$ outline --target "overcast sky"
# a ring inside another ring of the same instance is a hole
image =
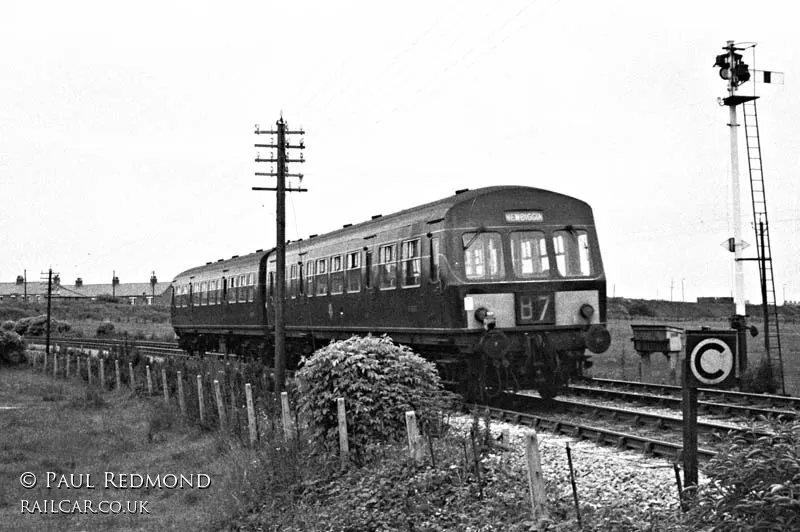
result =
[[[114,270],[122,282],[148,282],[152,270],[164,282],[189,267],[274,245],[274,193],[250,191],[252,186],[271,186],[274,181],[252,175],[269,167],[255,163],[254,124],[272,127],[282,111],[291,128],[304,128],[307,163],[289,169],[304,173],[307,192],[287,199],[287,237],[297,239],[448,196],[457,189],[502,184],[537,186],[581,198],[593,206],[611,295],[668,299],[731,295],[733,260],[719,244],[732,235],[728,109],[717,104],[727,87],[711,64],[727,40],[755,42],[756,68],[786,72],[784,85],[758,85],[758,109],[778,300],[800,300],[800,64],[796,2],[487,1],[318,1],[314,2],[4,1],[0,5],[0,228],[0,281],[11,282],[26,269],[30,281],[52,265],[66,284],[81,276],[85,283],[109,282]],[[742,159],[743,237],[754,245],[747,162]],[[758,302],[757,269],[746,262],[747,298]],[[741,92],[752,95],[753,83],[746,83]],[[753,67],[752,49],[744,58]]]

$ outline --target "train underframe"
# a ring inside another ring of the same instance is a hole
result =
[[[513,332],[499,330],[475,331],[443,338],[426,335],[389,334],[395,341],[405,345],[437,365],[443,384],[464,395],[468,400],[483,403],[506,390],[535,389],[545,398],[553,398],[573,379],[583,375],[583,370],[592,364],[586,348],[592,336],[585,327],[564,330]],[[179,346],[192,354],[201,356],[207,352],[232,354],[241,359],[261,359],[266,366],[273,366],[274,346],[272,335],[249,332],[245,334],[191,331],[182,331],[179,335]],[[295,368],[303,356],[308,356],[333,340],[346,338],[358,333],[346,332],[315,334],[293,331],[286,334],[287,368]],[[594,335],[599,334],[595,326]]]

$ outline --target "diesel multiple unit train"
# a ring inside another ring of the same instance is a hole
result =
[[[483,394],[510,388],[535,388],[549,397],[591,363],[586,352],[603,353],[611,342],[606,326],[606,283],[591,207],[583,201],[554,192],[522,186],[495,186],[458,192],[451,197],[305,239],[286,244],[285,324],[288,367],[332,340],[358,335],[387,335],[437,364],[443,380]],[[173,282],[172,323],[182,347],[193,352],[218,351],[244,356],[270,356],[274,345],[276,252],[272,249],[204,264],[177,275]]]

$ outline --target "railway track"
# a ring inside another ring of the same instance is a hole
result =
[[[699,399],[709,402],[722,402],[745,406],[755,406],[765,408],[796,410],[800,411],[800,397],[765,394],[758,394],[713,388],[699,388]],[[596,378],[584,379],[584,386],[589,387],[625,391],[635,393],[680,397],[682,386]]]
[[[800,418],[800,411],[787,408],[775,408],[768,406],[738,402],[720,402],[720,397],[724,397],[728,394],[706,393],[698,403],[699,414],[729,418],[751,419],[760,417],[781,421],[790,421]],[[681,400],[680,393],[675,396],[674,392],[667,395],[641,392],[617,388],[577,385],[571,385],[566,395],[593,398],[605,398],[613,401],[658,406],[681,411]],[[748,396],[753,394],[742,394]]]
[[[501,408],[497,406],[490,406],[468,405],[469,409],[475,413],[482,415],[488,412],[493,419],[555,433],[593,442],[597,444],[613,446],[621,450],[631,450],[641,452],[647,455],[678,461],[682,459],[682,444],[640,434],[620,431],[613,428],[600,426],[574,419],[564,419],[551,415],[547,415],[526,410]],[[698,448],[698,458],[706,461],[716,456],[716,451],[706,448]]]
[[[140,340],[133,341],[125,339],[92,339],[65,337],[51,337],[51,346],[62,346],[77,349],[92,351],[127,351],[135,347],[142,356],[157,357],[161,358],[172,357],[189,356],[173,342],[160,342]],[[26,342],[30,345],[44,347],[46,341],[42,338],[27,338]]]

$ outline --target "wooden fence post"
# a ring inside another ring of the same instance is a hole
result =
[[[533,518],[536,522],[547,515],[545,506],[546,502],[545,485],[541,467],[541,461],[538,446],[538,439],[536,431],[528,433],[526,441],[526,452],[530,493]]]
[[[294,439],[295,434],[293,430],[288,396],[288,392],[281,392],[281,406],[282,422],[284,434],[284,437],[286,441]]]
[[[56,353],[54,353],[53,360],[54,360],[53,367],[53,377],[55,378],[57,377],[58,363],[58,357]]]
[[[146,364],[146,377],[147,387],[148,397],[152,396],[152,380],[150,366]]]
[[[345,467],[348,461],[349,455],[349,447],[347,427],[346,417],[345,402],[344,398],[337,398],[337,412],[339,437],[340,453],[340,458],[342,467]]]
[[[407,411],[405,414],[410,457],[417,463],[421,463],[423,457],[422,440],[418,431],[415,411]]]
[[[47,362],[48,354],[46,350],[44,353],[44,360],[42,368],[42,372],[45,373],[46,373],[47,367]]]
[[[80,367],[81,357],[79,353],[76,357],[76,377],[81,378],[80,369]]]
[[[87,364],[87,369],[88,383],[91,387],[92,383],[93,385],[92,372],[91,355],[89,355],[86,362]]]
[[[131,390],[135,393],[136,391],[135,374],[134,373],[132,361],[128,363],[129,369],[129,386]]]
[[[162,366],[161,370],[163,393],[165,405],[169,405],[169,393],[166,369]]]
[[[227,426],[227,421],[224,402],[223,403],[222,395],[220,387],[219,380],[215,379],[213,382],[214,387],[214,391],[217,404],[220,426],[220,431],[224,430]]]
[[[104,363],[104,359],[101,354],[100,363],[100,382],[101,390],[105,390],[105,378]]]
[[[199,411],[200,422],[203,423],[204,421],[204,403],[203,386],[202,375],[198,374],[196,378],[198,395]]]
[[[178,370],[177,375],[178,392],[179,400],[179,406],[181,414],[184,416],[186,415],[186,408],[182,376],[182,372]]]
[[[245,383],[245,389],[246,399],[248,416],[249,434],[251,446],[255,446],[257,438],[257,429],[251,385],[250,383]]]
[[[66,357],[65,378],[69,378],[70,374],[69,375],[70,365],[70,353],[68,352],[67,351],[66,356]]]
[[[115,359],[115,367],[116,387],[116,391],[119,392],[121,391],[121,375],[120,370],[119,359]]]

